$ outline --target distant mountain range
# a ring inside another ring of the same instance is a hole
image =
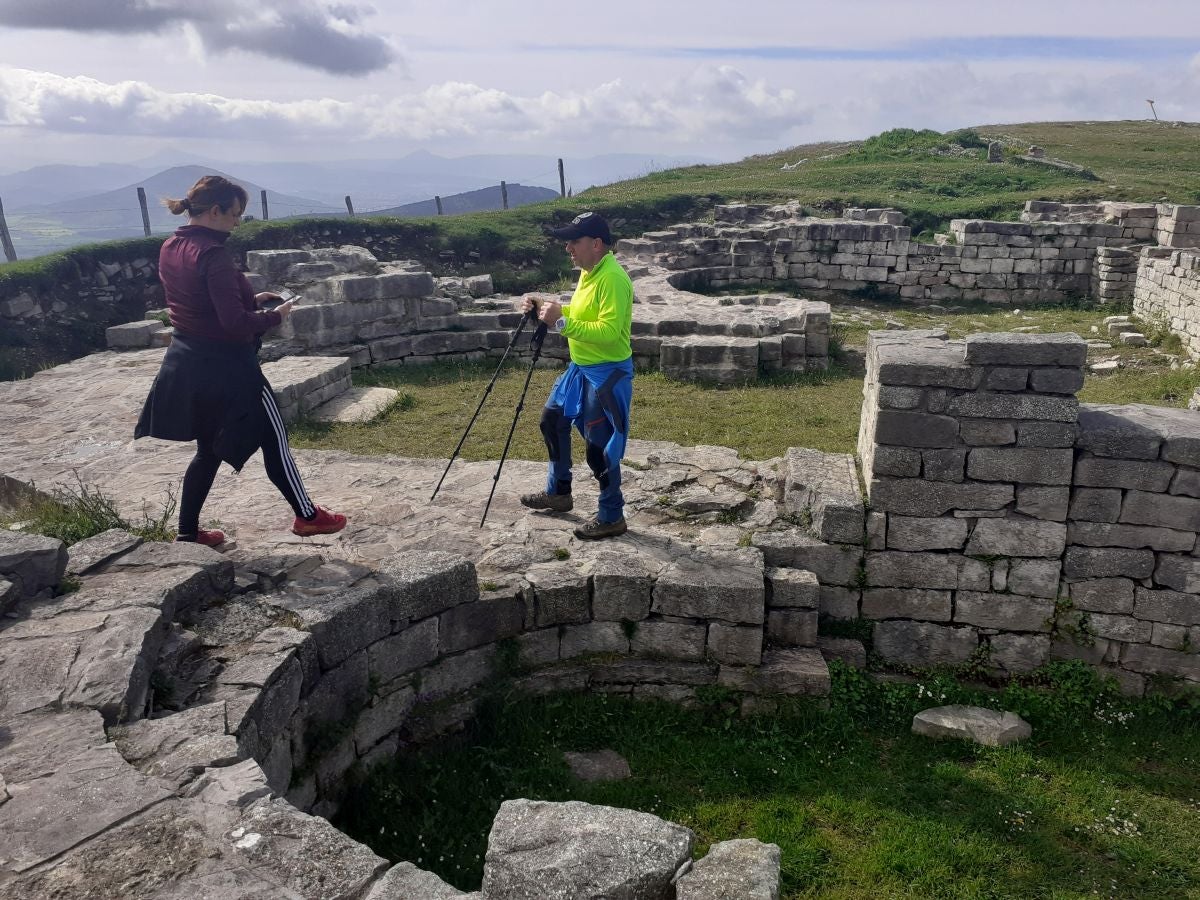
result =
[[[499,181],[506,181],[510,207],[552,198],[559,193],[557,158],[533,155],[483,155],[449,158],[419,151],[393,160],[354,160],[325,162],[235,163],[203,159],[181,151],[165,151],[153,157],[126,164],[105,163],[92,166],[49,165],[0,176],[0,197],[19,257],[25,259],[81,243],[141,236],[143,227],[135,189],[143,187],[147,195],[152,233],[170,231],[180,222],[161,205],[164,197],[182,197],[201,174],[224,174],[246,187],[250,197],[249,213],[260,216],[260,193],[267,184],[268,207],[271,219],[300,215],[345,215],[344,196],[351,196],[357,214],[435,215],[434,195],[441,195],[445,214],[501,208]],[[583,159],[564,159],[566,185],[575,191],[663,169],[713,160],[633,154],[610,154]],[[187,163],[164,168],[171,160]]]

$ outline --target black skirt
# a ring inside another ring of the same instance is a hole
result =
[[[201,440],[210,443],[219,458],[238,471],[259,448],[267,421],[261,391],[270,387],[258,364],[257,345],[219,341],[176,334],[164,357],[161,367],[144,405],[134,433],[135,438],[150,437],[175,441]]]

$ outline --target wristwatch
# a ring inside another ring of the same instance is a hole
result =
[[[560,316],[556,322],[555,327],[556,331],[561,331],[566,325],[566,321],[565,317]]]

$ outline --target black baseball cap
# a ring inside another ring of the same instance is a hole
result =
[[[612,245],[612,235],[607,221],[601,216],[594,212],[584,212],[572,220],[568,225],[554,229],[548,229],[546,233],[553,238],[565,240],[572,240],[582,237],[600,238],[606,245]]]

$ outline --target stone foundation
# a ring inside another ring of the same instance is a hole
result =
[[[1144,321],[1165,327],[1179,336],[1188,355],[1193,358],[1200,356],[1200,251],[1172,250],[1161,247],[1152,247],[1143,249],[1140,257],[1134,294],[1134,312]]]

